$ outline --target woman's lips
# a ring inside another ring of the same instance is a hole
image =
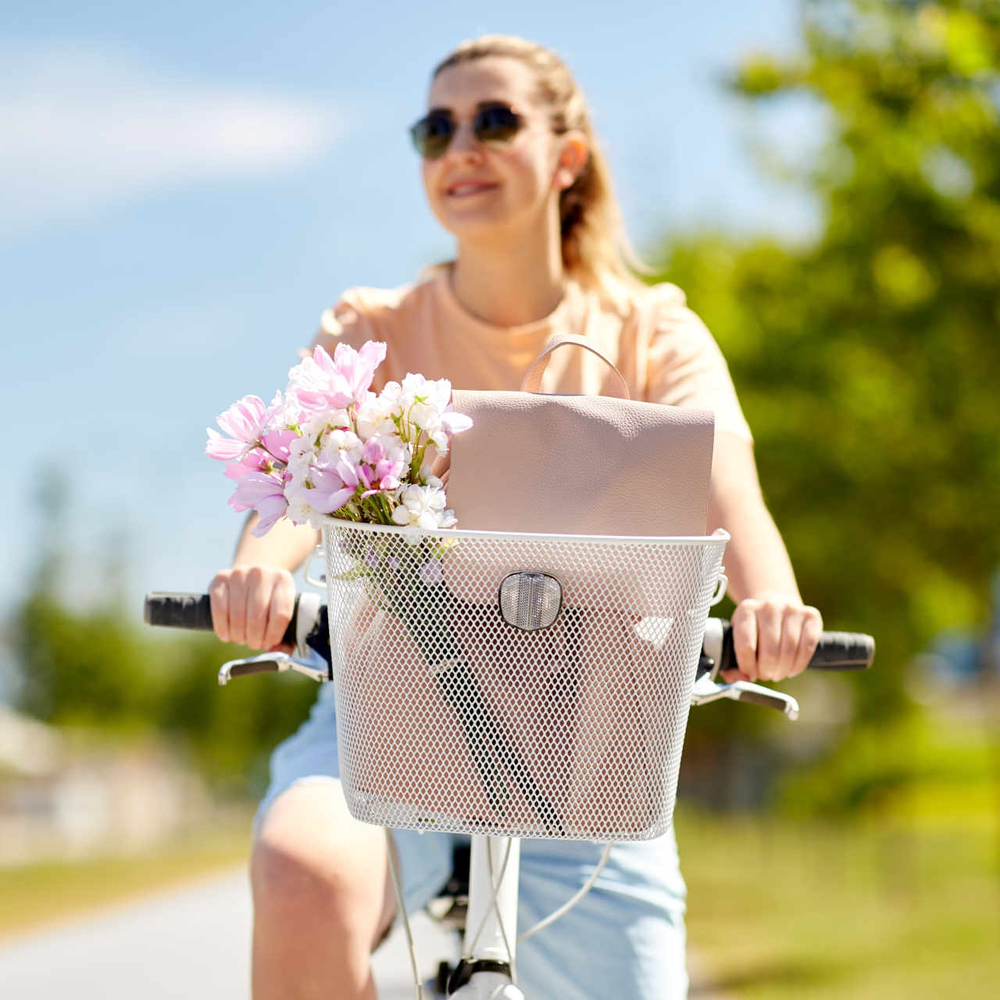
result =
[[[485,182],[461,182],[449,187],[446,191],[446,196],[453,198],[464,198],[473,196],[498,187],[497,183]]]

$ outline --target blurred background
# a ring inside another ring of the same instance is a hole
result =
[[[789,548],[805,600],[823,610],[826,628],[870,632],[879,644],[874,668],[863,676],[803,676],[786,684],[803,709],[797,724],[725,702],[692,713],[676,814],[698,995],[763,998],[995,996],[1000,974],[1000,4],[995,0],[726,0],[615,4],[537,2],[460,12],[448,4],[243,3],[81,6],[41,0],[0,16],[0,311],[4,400],[25,454],[8,472],[0,504],[5,529],[0,598],[0,945],[111,902],[243,863],[271,749],[307,714],[316,687],[294,676],[216,687],[215,668],[235,652],[209,638],[152,634],[140,620],[146,590],[201,590],[230,557],[242,519],[226,505],[230,484],[203,454],[206,427],[232,400],[250,392],[269,398],[339,292],[352,285],[399,286],[452,248],[427,208],[405,129],[421,112],[431,67],[460,41],[487,31],[523,34],[560,52],[587,93],[632,239],[661,279],[680,284],[723,348],[752,429],[765,496]]]

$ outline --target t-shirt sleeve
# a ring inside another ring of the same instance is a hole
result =
[[[671,405],[711,410],[715,413],[716,430],[729,432],[752,443],[753,438],[740,406],[726,362],[715,340],[702,320],[687,306],[684,292],[674,284],[662,283],[649,289],[648,308],[652,310],[647,358],[646,400]]]
[[[366,299],[361,289],[349,289],[331,306],[325,309],[321,314],[319,327],[312,346],[321,345],[331,354],[338,342],[346,343],[357,351],[367,340],[380,339],[376,334],[372,305]]]

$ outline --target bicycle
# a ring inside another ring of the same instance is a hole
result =
[[[328,588],[326,606],[317,594],[300,593],[285,638],[296,654],[270,653],[229,661],[220,668],[219,683],[261,672],[297,671],[321,683],[336,680],[337,722],[345,796],[354,818],[385,827],[437,830],[471,835],[467,886],[458,872],[429,912],[463,933],[462,957],[454,969],[442,963],[435,984],[420,984],[399,878],[389,851],[391,871],[410,952],[418,1000],[427,985],[455,1000],[525,1000],[516,983],[516,944],[563,916],[585,896],[601,873],[615,840],[652,838],[666,831],[671,819],[688,708],[725,698],[772,706],[794,720],[799,706],[791,695],[745,681],[718,684],[718,674],[736,665],[729,623],[708,617],[708,608],[723,598],[726,582],[721,561],[727,533],[700,538],[550,535],[452,530],[428,532],[346,522],[324,530],[325,579],[306,581]],[[560,908],[518,936],[516,926],[520,838],[527,836],[607,841],[601,859],[585,885]],[[208,595],[149,594],[144,608],[147,624],[212,629]],[[868,668],[874,656],[874,640],[867,635],[824,632],[809,667],[846,670]]]

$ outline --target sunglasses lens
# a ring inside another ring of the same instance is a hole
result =
[[[511,140],[520,128],[522,123],[520,118],[511,108],[503,106],[495,106],[483,110],[478,113],[474,121],[474,131],[478,141],[503,143]]]
[[[429,115],[415,123],[410,130],[414,147],[421,156],[431,159],[441,156],[445,151],[455,131],[454,122],[447,116],[440,114]]]

